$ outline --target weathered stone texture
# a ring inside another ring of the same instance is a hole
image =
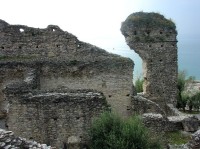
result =
[[[199,149],[200,147],[200,130],[197,131],[193,134],[192,135],[191,141],[190,141],[186,144],[188,148],[189,149]]]
[[[7,121],[8,129],[14,131],[16,135],[29,139],[33,139],[38,142],[44,143],[58,148],[62,148],[70,142],[70,138],[75,137],[78,139],[77,145],[83,144],[88,141],[88,131],[91,125],[93,118],[99,116],[99,114],[108,109],[107,103],[103,94],[92,90],[77,90],[63,91],[65,90],[55,91],[51,92],[51,91],[46,92],[36,91],[29,91],[29,93],[20,93],[6,89],[6,93],[10,104],[9,113],[7,117]]]
[[[0,148],[3,149],[56,149],[50,146],[45,145],[47,144],[41,144],[31,140],[19,137],[16,137],[12,131],[8,131],[1,129],[0,130]]]
[[[134,13],[129,16],[122,24],[121,30],[123,35],[125,36],[126,41],[130,48],[134,50],[142,58],[143,62],[144,91],[146,96],[149,99],[154,101],[160,105],[167,112],[166,104],[169,103],[175,104],[177,95],[177,76],[178,72],[177,61],[177,38],[176,40],[177,33],[176,28],[174,23],[170,20],[165,19],[162,15],[154,13],[150,13],[138,12],[139,13]]]
[[[7,109],[4,93],[2,91],[4,87],[12,82],[12,83],[17,82],[19,82],[23,80],[25,75],[25,72],[26,68],[22,67],[14,66],[16,67],[8,67],[10,68],[3,66],[5,65],[0,65],[0,116],[1,118],[5,116],[6,110]]]
[[[165,131],[165,127],[167,122],[167,119],[165,118],[160,114],[149,113],[145,113],[141,116],[143,116],[143,121],[144,125],[154,132],[157,133],[155,132],[159,133],[157,132],[161,133]]]
[[[131,114],[130,109],[130,97],[132,90],[132,72],[126,70],[132,68],[132,64],[126,62],[126,60],[122,60],[118,59],[112,60],[108,59],[100,62],[94,62],[88,63],[78,62],[75,64],[64,64],[54,64],[44,65],[41,67],[40,84],[40,89],[48,89],[63,88],[61,87],[72,89],[94,89],[103,92],[108,102],[111,106],[113,111],[118,113],[123,116],[127,116]]]
[[[124,58],[117,55],[108,53],[104,50],[92,45],[80,41],[73,35],[67,32],[62,31],[58,26],[51,25],[44,29],[33,28],[21,25],[10,25],[4,21],[0,20],[0,61],[2,73],[0,81],[0,101],[3,101],[3,95],[1,92],[2,88],[9,84],[6,82],[13,82],[13,80],[21,79],[25,78],[26,72],[29,72],[30,68],[34,70],[37,74],[37,81],[36,83],[38,88],[44,90],[59,88],[78,89],[94,89],[103,92],[107,99],[109,104],[111,104],[113,110],[123,116],[127,116],[130,115],[130,94],[132,93],[133,63],[130,59]],[[21,72],[20,78],[16,74],[11,71]],[[12,77],[12,73],[15,74],[16,77]]]
[[[154,102],[143,97],[141,96],[143,95],[136,95],[138,96],[133,96],[131,102],[131,108],[132,106],[131,110],[133,110],[133,113],[137,113],[137,114],[141,115],[145,113],[150,113],[161,114],[165,116],[165,111],[164,113],[163,109],[160,108],[158,104]]]
[[[170,132],[182,130],[183,131],[189,132],[193,132],[197,130],[198,128],[198,122],[196,118],[192,116],[178,116],[164,117],[163,115],[154,113],[145,113],[141,116],[143,116],[143,122],[145,125],[146,126],[155,132]]]
[[[185,118],[182,123],[183,125],[184,131],[190,132],[194,132],[198,130],[199,124],[198,119],[194,117],[188,117],[190,118]]]

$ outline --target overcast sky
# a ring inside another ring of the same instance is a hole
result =
[[[121,47],[124,41],[124,37],[121,35],[120,30],[121,22],[125,20],[128,15],[134,12],[139,11],[152,12],[150,11],[159,12],[167,17],[172,19],[177,24],[177,28],[180,35],[195,34],[199,35],[200,31],[200,0],[0,0],[1,5],[0,14],[0,18],[6,21],[11,24],[21,24],[30,26],[34,27],[45,28],[50,24],[54,24],[60,26],[64,30],[70,32],[75,35],[80,39],[91,43],[106,49],[109,48],[115,48]]]
[[[200,0],[0,0],[1,7],[0,10],[0,19],[4,20],[10,24],[18,24],[25,25],[38,28],[46,28],[50,24],[58,25],[60,28],[73,34],[79,38],[79,40],[85,41],[98,46],[107,50],[127,50],[128,48],[125,42],[125,40],[120,31],[121,24],[131,13],[139,11],[150,12],[158,12],[162,14],[167,18],[170,18],[176,23],[178,32],[179,47],[186,47],[184,44],[189,42],[190,45],[196,44],[200,46]]]

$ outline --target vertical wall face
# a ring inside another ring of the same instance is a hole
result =
[[[104,50],[92,45],[80,41],[73,35],[67,32],[62,31],[58,26],[51,25],[44,29],[33,28],[22,25],[10,25],[4,21],[0,20],[0,64],[8,62],[8,65],[19,63],[22,65],[33,66],[40,74],[38,77],[40,81],[40,85],[41,89],[55,89],[61,87],[65,87],[71,89],[95,89],[104,93],[113,110],[123,116],[128,116],[130,113],[130,95],[132,91],[133,63],[130,59],[124,58],[114,54],[109,53]]]
[[[123,22],[121,30],[126,39],[126,41],[130,48],[134,50],[135,52],[139,54],[143,61],[143,76],[145,81],[144,86],[144,91],[146,96],[158,103],[163,107],[168,103],[176,103],[177,91],[177,76],[178,72],[177,68],[177,42],[176,38],[177,34],[174,23],[169,20],[165,19],[162,15],[154,13],[148,13],[138,12],[140,13],[135,13],[131,15]]]
[[[22,67],[18,68],[20,67],[15,67],[15,68],[4,65],[1,65],[0,70],[0,117],[3,118],[7,115],[4,114],[6,114],[7,108],[7,101],[5,101],[5,96],[3,92],[2,91],[6,85],[14,82],[18,82],[23,80],[24,79],[24,75],[26,68]]]
[[[130,99],[132,92],[132,71],[128,71],[134,66],[128,60],[123,58],[107,60],[98,61],[90,63],[85,63],[81,62],[73,65],[74,66],[67,66],[66,64],[61,66],[55,65],[43,65],[41,68],[40,82],[40,86],[41,90],[61,88],[76,89],[94,89],[103,92],[106,97],[106,99],[111,106],[113,111],[119,114],[124,117],[131,115],[130,106]],[[59,70],[59,72],[56,71]]]
[[[97,92],[93,91],[80,91],[67,92],[60,92],[48,93],[34,92],[27,94],[23,94],[19,95],[15,94],[15,96],[9,95],[8,96],[11,104],[7,121],[8,129],[14,131],[16,135],[44,143],[53,146],[57,148],[63,148],[63,144],[68,144],[69,138],[75,138],[77,141],[77,143],[85,143],[89,140],[88,131],[91,125],[93,118],[98,116],[105,110],[107,110],[107,104],[105,98],[102,93]]]

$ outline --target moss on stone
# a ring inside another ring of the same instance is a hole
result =
[[[158,13],[150,12],[152,13],[141,12],[137,12],[135,13],[134,13],[128,16],[128,17],[125,22],[129,23],[127,22],[133,23],[134,27],[138,27],[139,28],[143,27],[154,28],[161,28],[165,27],[163,28],[174,29],[174,31],[176,27],[174,23],[171,19],[164,19],[166,18],[162,15]]]
[[[167,132],[165,135],[165,136],[167,139],[169,144],[175,144],[179,145],[187,143],[190,139],[190,136],[183,135],[180,131],[175,131],[173,132]]]

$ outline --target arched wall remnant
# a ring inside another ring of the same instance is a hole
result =
[[[157,13],[152,13],[138,12],[130,15],[122,24],[121,31],[124,36],[129,47],[139,54],[143,61],[143,76],[145,81],[143,86],[145,95],[150,99],[158,103],[162,106],[166,108],[165,105],[169,103],[176,104],[177,90],[177,46],[177,38],[176,40],[177,33],[175,24],[170,20],[166,19],[164,16]]]

